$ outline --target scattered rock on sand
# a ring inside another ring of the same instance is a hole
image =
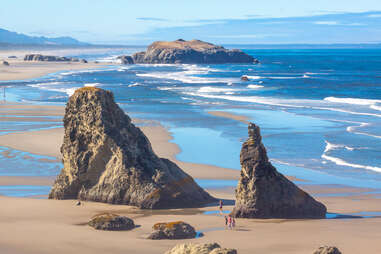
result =
[[[154,240],[165,239],[186,239],[195,238],[196,236],[196,232],[194,228],[190,225],[186,223],[181,221],[176,221],[178,222],[161,223],[157,223],[153,226],[153,230],[155,230],[146,238]]]
[[[2,61],[2,65],[7,66],[11,65],[8,63],[10,62],[5,61]]]
[[[13,56],[8,56],[9,59],[16,59],[18,57],[16,56],[11,55]]]
[[[246,75],[242,75],[244,76],[241,76],[241,81],[249,81],[249,79]]]
[[[49,195],[50,199],[76,199],[118,204],[134,205],[140,208],[155,209],[198,207],[216,201],[206,192],[187,174],[174,163],[167,159],[160,158],[153,152],[150,142],[140,129],[135,126],[121,108],[116,104],[112,93],[95,87],[85,87],[75,91],[68,101],[65,112],[64,121],[64,140],[61,150],[64,167],[55,182]]]
[[[174,247],[170,250],[164,253],[167,254],[237,254],[237,252],[235,249],[231,249],[221,248],[219,244],[215,243],[201,244],[190,243],[187,243],[183,244],[179,244]]]
[[[113,231],[130,230],[136,227],[134,223],[133,220],[127,217],[109,213],[104,213],[106,214],[102,214],[94,216],[88,223],[88,225],[98,230],[106,230]]]
[[[81,59],[80,62],[83,63],[87,63],[89,62],[85,59]]]
[[[338,248],[331,246],[322,246],[318,248],[313,254],[342,254],[339,250]]]
[[[243,144],[240,155],[241,169],[241,174],[236,191],[236,205],[232,212],[233,217],[250,218],[325,218],[326,214],[326,207],[299,188],[280,173],[276,169],[268,160],[266,149],[262,143],[259,127],[252,123],[248,125],[249,139]]]

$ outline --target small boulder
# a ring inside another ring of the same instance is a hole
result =
[[[2,61],[2,65],[7,66],[11,65],[8,63],[10,62],[5,61]]]
[[[342,254],[337,247],[329,246],[322,246],[318,248],[313,254]]]
[[[242,75],[244,76],[241,76],[241,81],[246,81],[244,82],[249,81],[249,79],[246,75]]]
[[[87,63],[89,62],[85,59],[81,59],[80,62],[83,63]]]
[[[100,214],[93,217],[88,223],[88,225],[98,230],[119,231],[126,230],[130,230],[136,227],[132,219],[129,218],[124,216],[120,216],[116,214],[106,213],[103,214]]]
[[[177,222],[160,223],[156,223],[153,227],[154,231],[146,238],[154,240],[167,239],[186,239],[195,238],[196,236],[196,232],[194,228],[190,225],[184,222],[180,221],[175,221]]]
[[[237,252],[235,249],[231,249],[221,248],[220,244],[215,243],[201,244],[188,243],[184,243],[186,244],[179,244],[174,247],[170,250],[165,253],[166,254],[237,254]]]
[[[13,55],[12,56],[8,56],[9,59],[16,59],[18,57]]]

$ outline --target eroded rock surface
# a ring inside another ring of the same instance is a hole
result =
[[[159,158],[153,151],[149,141],[142,131],[131,123],[131,119],[124,113],[114,101],[112,92],[93,87],[85,87],[78,90],[70,97],[66,107],[64,119],[64,140],[61,149],[64,167],[58,176],[49,195],[50,199],[77,199],[109,203],[132,205],[141,208],[153,209],[198,207],[216,200],[196,184],[193,178],[184,172],[175,164],[167,159]]]
[[[78,62],[80,61],[78,58],[66,57],[56,56],[52,56],[37,54],[28,54],[24,56],[24,61],[40,61],[59,62]],[[83,59],[81,61],[83,63],[87,63],[87,60]]]
[[[130,230],[136,227],[133,221],[133,220],[127,217],[109,213],[104,213],[106,214],[100,214],[93,217],[88,223],[88,225],[98,230],[120,231],[125,230]]]
[[[126,64],[132,64],[130,63],[141,64],[143,63],[148,64],[214,64],[237,63],[258,63],[258,60],[238,49],[225,49],[224,47],[205,42],[198,40],[185,41],[185,40],[180,39],[172,42],[164,41],[158,41],[151,44],[145,52],[139,52],[132,55],[132,61],[128,57],[127,61],[121,61]],[[122,60],[129,56],[121,56]]]
[[[280,173],[276,169],[268,160],[266,149],[262,143],[260,131],[259,127],[254,124],[250,123],[248,127],[249,137],[247,141],[242,145],[240,156],[241,170],[241,174],[236,191],[236,205],[232,212],[233,217],[250,218],[325,218],[326,212],[326,207],[321,203],[317,201],[308,194],[299,188]]]
[[[342,254],[337,247],[329,246],[322,246],[318,248],[313,254]]]
[[[220,244],[215,243],[201,244],[188,243],[184,243],[186,244],[179,244],[177,245],[173,248],[165,253],[166,254],[237,254],[237,252],[235,249],[231,249],[221,248]]]
[[[154,240],[167,239],[186,239],[195,238],[196,236],[196,232],[194,228],[190,225],[184,222],[180,221],[175,221],[177,222],[161,223],[156,223],[153,227],[153,232],[146,238]]]

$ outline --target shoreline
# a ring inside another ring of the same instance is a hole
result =
[[[237,229],[227,231],[224,226],[224,217],[217,214],[205,215],[205,211],[216,212],[218,207],[210,206],[194,209],[150,210],[141,210],[134,207],[84,201],[82,207],[75,206],[76,200],[56,200],[0,196],[0,245],[4,254],[49,254],[53,252],[60,254],[75,252],[87,254],[99,254],[112,251],[113,254],[132,253],[152,254],[163,253],[177,244],[187,242],[199,243],[216,242],[227,248],[236,248],[239,254],[264,253],[300,254],[311,253],[322,245],[335,245],[345,254],[372,253],[376,254],[381,252],[381,246],[375,244],[381,236],[381,217],[358,219],[332,219],[310,220],[272,219],[267,220],[253,219],[237,219]],[[170,159],[194,178],[236,180],[241,171],[200,164],[178,161],[175,156],[182,150],[173,141],[170,131],[160,124],[147,125],[140,127],[151,142],[153,149],[158,156]],[[340,197],[321,196],[316,198],[327,206],[329,212],[347,214],[365,211],[374,212],[381,212],[381,202],[376,202],[374,196],[365,193],[371,189],[319,185],[308,185],[308,181],[302,183],[309,187],[302,187],[314,195],[318,193],[324,194],[328,193],[356,192],[360,195]],[[32,131],[24,131],[0,136],[0,145],[35,154],[60,158],[59,148],[63,138],[63,128]],[[31,121],[40,122],[42,118],[51,116],[62,117],[64,112],[64,106],[52,106],[6,103],[0,105],[0,122],[3,118],[9,121]],[[188,223],[206,235],[198,239],[153,241],[143,238],[150,232],[153,225],[158,222],[182,220]],[[98,231],[86,225],[90,217],[103,212],[112,212],[132,218],[139,227],[129,231],[112,232]],[[21,185],[51,185],[56,176],[42,177],[0,176],[0,186]],[[225,188],[205,188],[209,193],[216,197],[227,201],[224,210],[232,210],[230,203],[234,200],[234,186]],[[229,118],[246,123],[248,118],[221,111],[216,116]],[[146,123],[145,119],[133,119],[134,123]],[[27,116],[40,116],[33,120]]]

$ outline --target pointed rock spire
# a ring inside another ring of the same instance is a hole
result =
[[[251,122],[248,127],[249,138],[242,146],[240,157],[241,169],[241,174],[236,191],[236,205],[232,212],[232,216],[244,218],[325,218],[326,212],[326,207],[299,188],[280,173],[276,169],[268,160],[266,149],[262,143],[262,138],[260,132],[260,128]]]
[[[142,208],[172,208],[197,207],[216,200],[196,184],[193,178],[184,172],[174,163],[166,159],[160,158],[153,152],[150,142],[140,129],[133,125],[130,118],[116,105],[112,92],[92,87],[86,87],[77,90],[70,98],[67,104],[64,119],[64,126],[65,130],[64,141],[61,149],[64,167],[57,178],[48,198],[55,199],[77,199],[110,203],[132,205]]]

